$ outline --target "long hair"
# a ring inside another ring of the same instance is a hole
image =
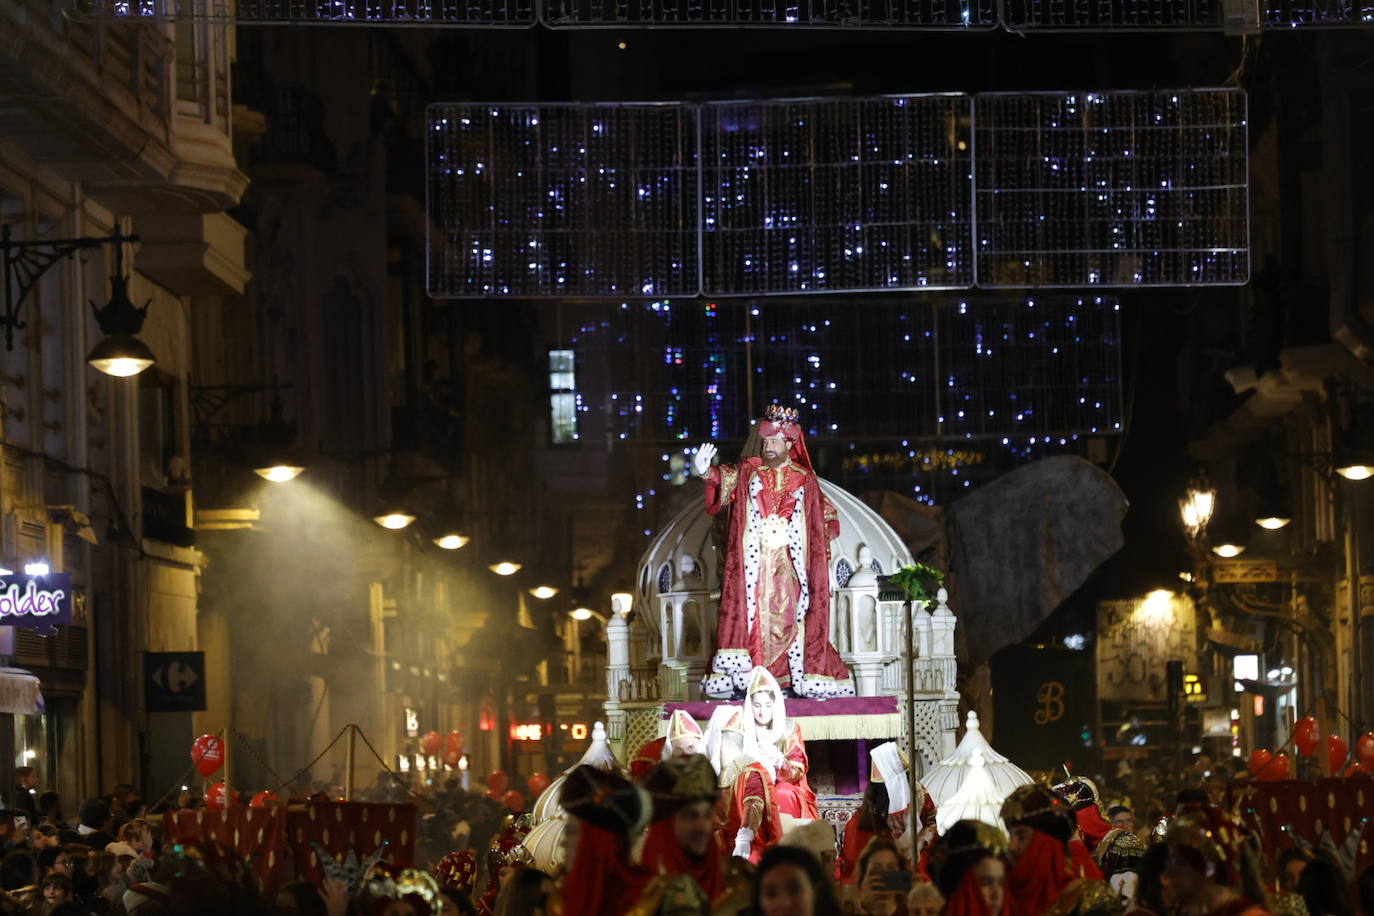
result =
[[[1324,853],[1316,856],[1305,868],[1300,876],[1298,891],[1304,897],[1310,916],[1354,916],[1355,910],[1348,883],[1339,865]]]
[[[498,896],[495,908],[495,916],[529,916],[537,911],[542,912],[546,909],[548,893],[543,889],[544,882],[553,882],[549,875],[537,869],[526,867],[518,870]]]
[[[812,887],[815,903],[813,916],[840,916],[841,912],[831,881],[825,873],[818,859],[807,850],[799,847],[777,846],[764,854],[754,878],[751,896],[751,913],[758,914],[762,912],[760,901],[760,891],[764,877],[771,870],[782,865],[792,865],[801,869]]]
[[[859,813],[858,827],[868,833],[877,834],[884,833],[888,831],[889,798],[885,783],[870,781],[865,789]]]
[[[1164,891],[1163,876],[1170,847],[1165,843],[1159,843],[1147,848],[1140,860],[1137,869],[1138,877],[1136,899],[1138,906],[1153,913],[1162,914],[1167,910],[1163,895]]]

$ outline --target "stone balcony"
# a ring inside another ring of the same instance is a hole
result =
[[[179,62],[170,26],[65,20],[58,0],[8,0],[0,5],[0,136],[64,179],[84,183],[90,195],[118,215],[212,213],[234,207],[247,189],[247,178],[236,167],[232,152],[228,79],[229,51],[223,28],[195,39],[201,55],[195,60]]]

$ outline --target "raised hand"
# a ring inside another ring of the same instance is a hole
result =
[[[697,476],[705,477],[709,471],[713,460],[717,453],[717,447],[710,443],[703,443],[696,452],[693,458],[693,469]]]

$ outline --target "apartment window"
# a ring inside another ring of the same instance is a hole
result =
[[[551,439],[554,444],[565,444],[577,441],[579,437],[577,426],[577,408],[578,396],[576,390],[574,350],[550,350],[549,357],[550,420]]]

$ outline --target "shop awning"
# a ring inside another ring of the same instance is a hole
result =
[[[43,711],[43,702],[39,679],[29,671],[17,668],[0,668],[0,713],[24,715],[34,715]]]

